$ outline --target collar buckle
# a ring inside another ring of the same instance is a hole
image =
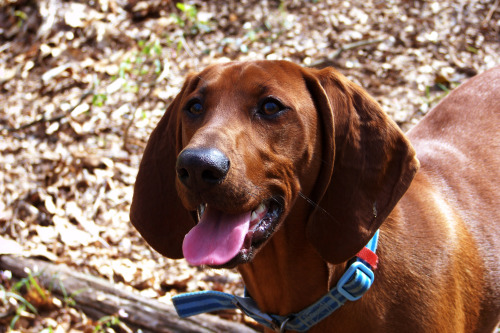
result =
[[[372,284],[374,280],[374,274],[372,270],[366,265],[360,261],[353,262],[340,279],[337,284],[337,291],[347,299],[351,301],[355,301],[361,298],[365,292],[369,289]]]

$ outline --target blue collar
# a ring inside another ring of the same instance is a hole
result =
[[[375,258],[375,264],[362,259],[360,253],[351,262],[335,287],[316,302],[298,313],[282,316],[261,312],[256,303],[248,294],[242,297],[216,291],[205,291],[182,294],[171,298],[179,316],[183,318],[202,313],[228,309],[239,309],[244,313],[266,327],[283,332],[287,330],[292,330],[302,332],[306,331],[342,306],[345,302],[358,300],[370,287],[374,280],[374,274],[372,268],[376,267],[376,257],[375,252],[377,247],[379,230],[361,252],[368,250]]]

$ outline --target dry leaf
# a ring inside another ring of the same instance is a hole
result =
[[[12,240],[4,238],[5,237],[0,236],[0,255],[5,254],[21,254],[22,252],[22,247],[16,242]]]

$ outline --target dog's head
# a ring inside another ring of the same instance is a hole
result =
[[[170,258],[185,258],[194,265],[232,266],[249,261],[285,221],[298,199],[310,201],[309,221],[305,221],[308,239],[327,262],[337,263],[347,260],[366,244],[408,187],[418,167],[414,152],[404,135],[365,92],[332,69],[318,70],[306,69],[285,61],[257,61],[210,66],[200,73],[190,75],[149,139],[137,177],[131,211],[132,223],[155,249]]]

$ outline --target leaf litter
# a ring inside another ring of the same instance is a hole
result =
[[[172,1],[102,0],[90,2],[54,0],[0,0],[0,93],[0,250],[4,253],[23,251],[92,274],[167,302],[175,293],[200,290],[219,290],[241,295],[244,285],[235,270],[205,270],[190,266],[183,260],[175,261],[164,258],[149,248],[130,224],[128,214],[137,168],[149,135],[180,88],[186,74],[213,63],[231,60],[269,59],[287,59],[306,66],[322,67],[332,65],[369,91],[396,122],[405,130],[410,128],[453,88],[468,78],[498,64],[500,57],[500,13],[498,0],[410,1],[270,1]],[[89,326],[85,314],[57,305],[45,311],[45,315],[22,317],[16,329],[25,332],[36,332],[49,327],[57,331],[84,332]],[[241,315],[231,314],[231,320],[243,321]]]

